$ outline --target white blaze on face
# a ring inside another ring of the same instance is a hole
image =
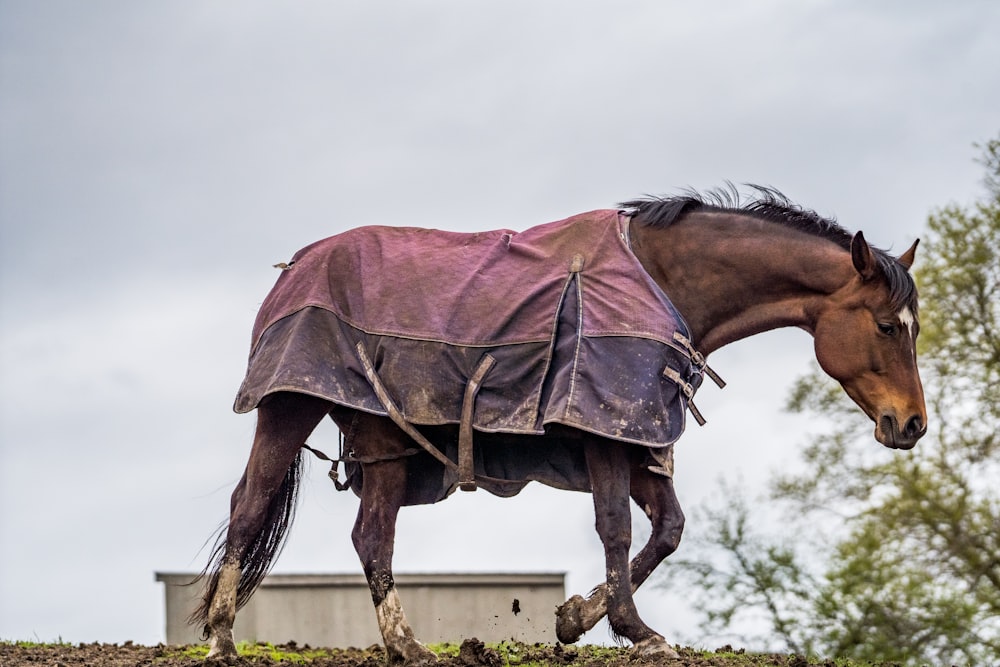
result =
[[[912,311],[907,307],[905,307],[899,312],[898,317],[901,324],[906,327],[912,339],[913,333],[914,317]]]

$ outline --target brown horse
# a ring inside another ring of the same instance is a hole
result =
[[[513,496],[530,480],[591,493],[606,561],[606,579],[586,599],[575,595],[556,612],[557,637],[572,643],[606,614],[613,632],[631,641],[640,655],[675,655],[668,643],[639,618],[632,594],[678,545],[685,522],[672,483],[672,445],[683,429],[685,408],[701,420],[690,399],[707,369],[703,357],[731,342],[778,327],[798,326],[814,336],[817,361],[875,423],[874,438],[889,448],[910,449],[926,431],[927,417],[914,351],[918,331],[916,291],[909,273],[917,243],[896,259],[771,189],[754,186],[755,196],[742,204],[734,190],[626,202],[619,211],[597,212],[525,231],[462,235],[413,229],[361,228],[299,251],[258,314],[247,379],[236,402],[238,411],[258,410],[255,438],[244,474],[232,495],[229,525],[208,566],[205,599],[191,621],[203,623],[215,657],[235,654],[232,630],[236,611],[248,600],[278,554],[293,515],[303,447],[316,426],[327,414],[339,425],[348,485],[361,497],[352,537],[368,581],[390,663],[424,664],[436,659],[412,634],[395,589],[391,567],[397,511],[405,505],[440,501],[457,487]],[[651,538],[630,563],[630,497],[644,510],[652,525]]]

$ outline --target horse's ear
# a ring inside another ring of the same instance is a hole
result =
[[[897,262],[906,269],[909,270],[913,263],[916,249],[919,243],[919,238],[914,241],[911,247],[898,258]]]
[[[853,238],[851,244],[851,250],[852,260],[855,268],[865,281],[872,279],[876,271],[876,265],[874,256],[870,247],[864,237],[862,232],[858,231]]]

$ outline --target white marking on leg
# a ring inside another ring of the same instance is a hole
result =
[[[376,615],[389,658],[389,663],[402,662],[407,665],[427,665],[434,664],[437,660],[435,654],[428,649],[414,638],[413,632],[406,620],[398,594],[394,587],[387,592],[385,597],[376,607]]]
[[[393,587],[388,592],[383,600],[376,606],[376,614],[379,626],[384,639],[388,643],[394,638],[406,638],[408,634],[412,635],[405,618],[397,591]]]
[[[238,564],[225,563],[219,571],[215,593],[210,603],[208,622],[210,636],[208,657],[236,655],[235,643],[232,629],[235,619],[237,590],[241,575],[241,569]]]

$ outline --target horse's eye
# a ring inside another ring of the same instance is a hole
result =
[[[885,323],[879,322],[877,326],[880,333],[887,336],[894,336],[897,330],[896,326],[891,323]]]

